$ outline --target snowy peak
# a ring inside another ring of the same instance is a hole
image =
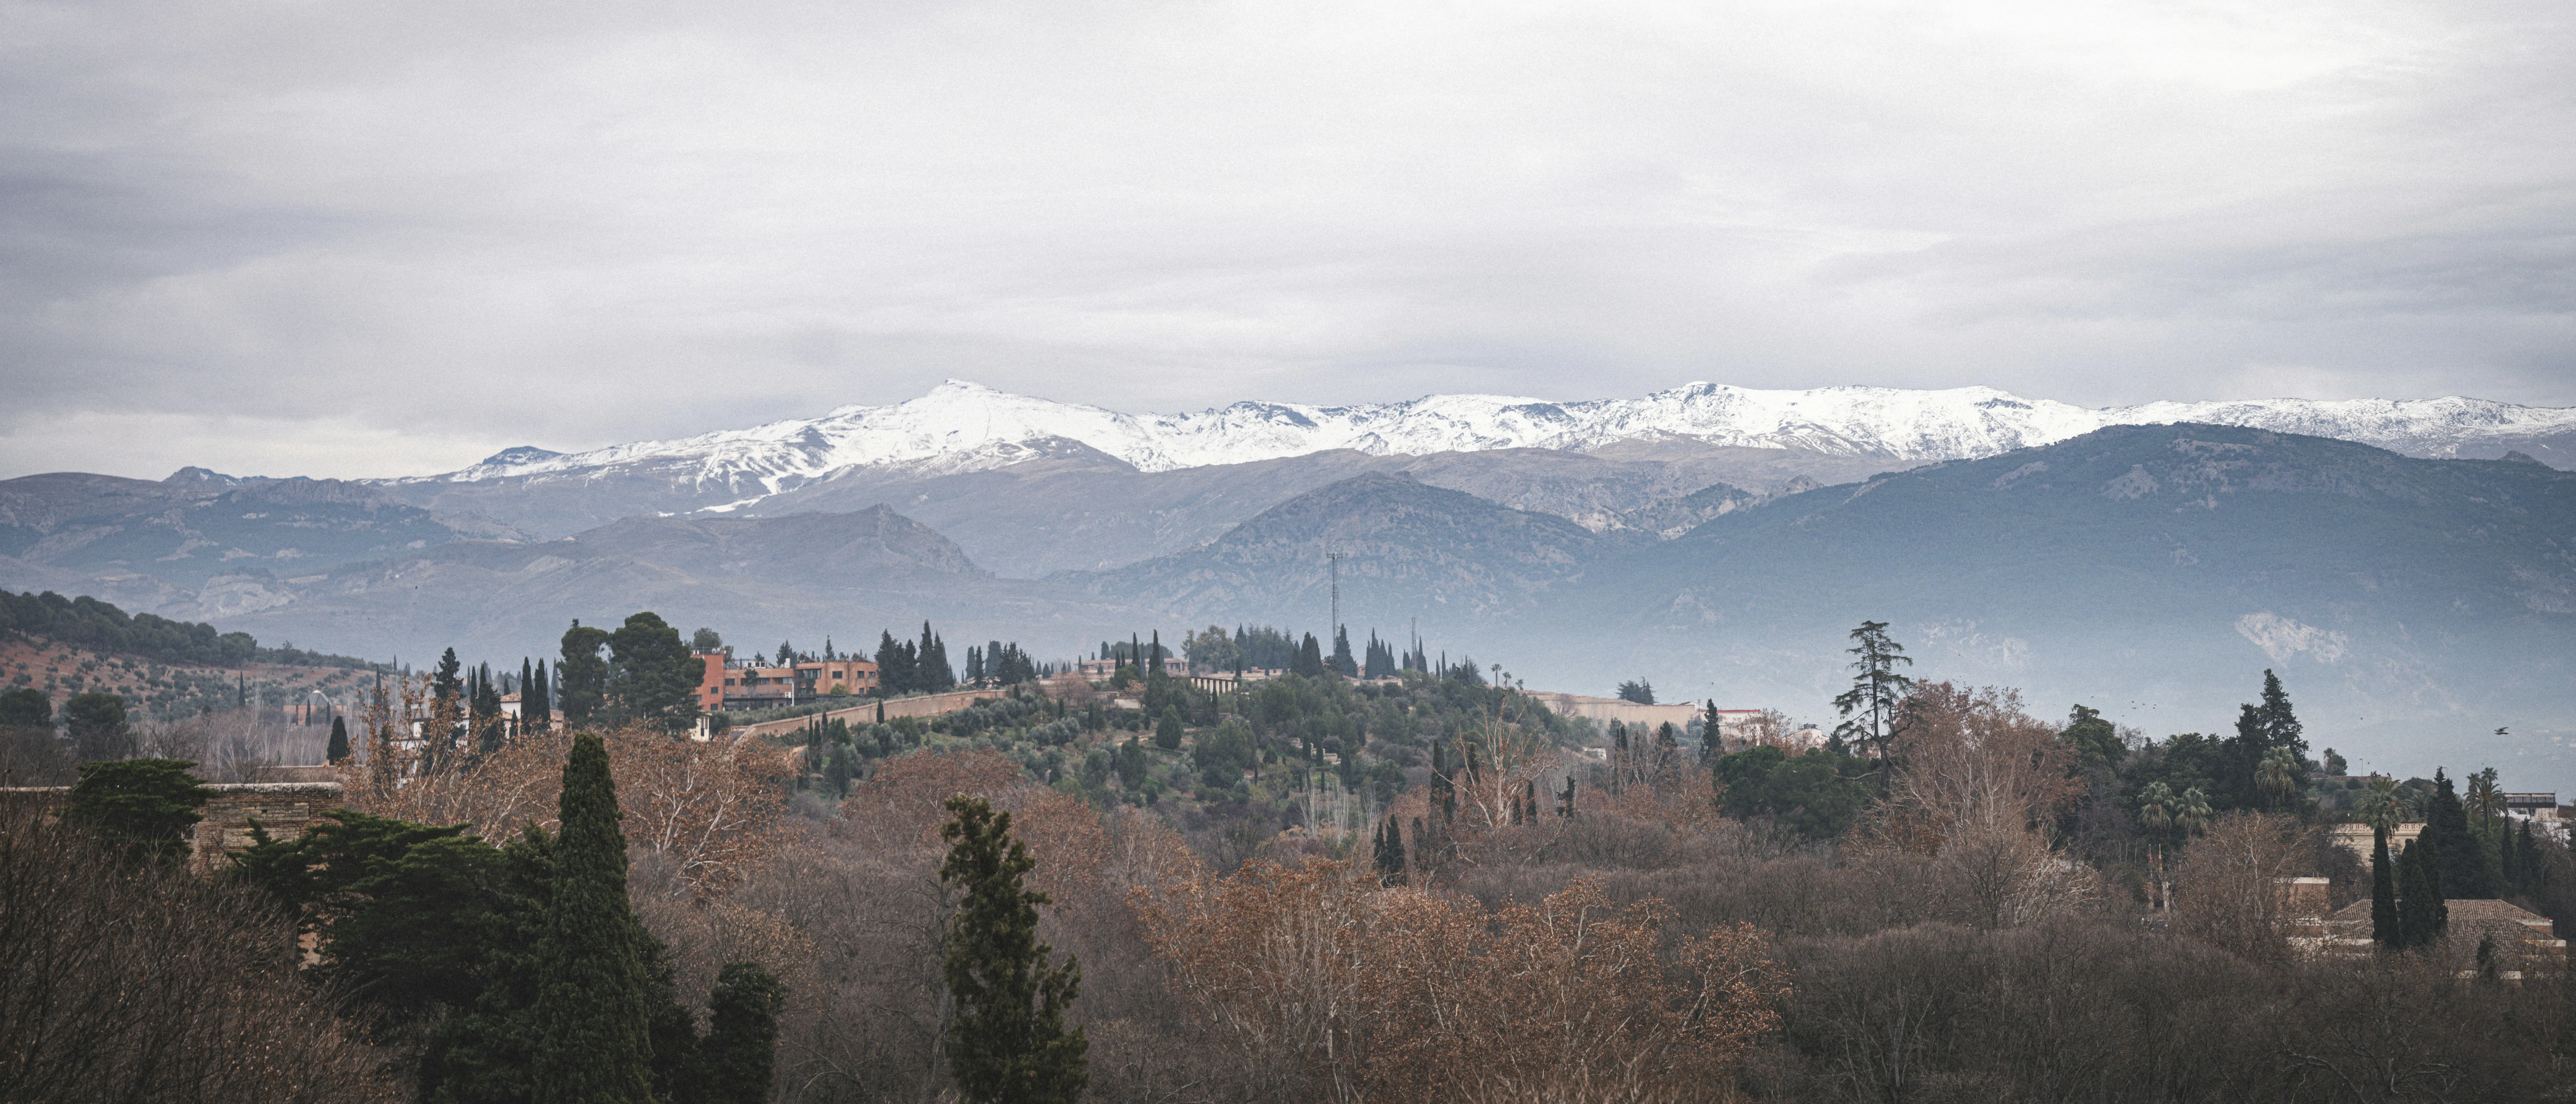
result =
[[[2505,447],[2534,448],[2561,464],[2576,456],[2576,410],[2525,407],[2468,398],[2325,401],[2278,399],[2093,409],[1976,386],[1936,391],[1844,386],[1791,392],[1694,383],[1638,398],[1566,402],[1502,395],[1436,395],[1403,402],[1329,407],[1249,401],[1191,414],[1134,414],[1019,395],[951,379],[916,399],[888,406],[844,406],[823,415],[669,441],[641,442],[567,455],[520,447],[430,481],[465,482],[617,469],[649,469],[684,482],[721,483],[758,496],[851,470],[892,466],[927,473],[983,470],[1089,448],[1147,472],[1281,458],[1340,448],[1380,455],[1532,448],[1585,451],[1631,440],[1689,440],[1715,445],[1799,449],[1912,464],[1979,457],[2063,440],[2110,425],[2211,422],[2359,441],[2419,456],[2496,455]]]

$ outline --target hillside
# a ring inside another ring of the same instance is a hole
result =
[[[1463,492],[1434,487],[1402,476],[1370,473],[1309,492],[1255,516],[1204,547],[1112,570],[1056,577],[1091,593],[1151,605],[1193,624],[1249,622],[1316,624],[1329,606],[1328,549],[1346,554],[1339,571],[1345,622],[1356,627],[1399,625],[1419,616],[1427,631],[1464,632],[1513,616],[1546,590],[1580,576],[1586,566],[1631,537],[1596,533],[1553,514],[1516,510]]]
[[[638,610],[653,610],[685,632],[699,624],[719,628],[730,638],[768,643],[784,636],[815,646],[831,635],[842,647],[872,646],[878,631],[935,621],[960,639],[1097,640],[1103,625],[1143,625],[1139,611],[1040,583],[993,578],[938,533],[880,505],[851,513],[813,513],[774,518],[632,518],[551,542],[464,541],[306,579],[261,582],[261,608],[226,621],[263,634],[326,643],[359,639],[410,658],[468,642],[484,655],[549,654],[572,619],[605,624]]]
[[[2318,737],[2365,750],[2437,734],[2478,756],[2559,756],[2576,625],[2576,475],[2521,461],[2422,461],[2351,443],[2228,426],[2109,428],[2060,444],[1805,492],[1718,518],[1669,543],[1637,548],[1592,567],[1580,582],[1545,595],[1524,623],[1607,643],[1592,679],[1650,660],[1681,665],[1706,681],[1671,688],[1694,696],[1755,692],[1820,702],[1835,682],[1841,631],[1865,618],[1887,621],[1916,650],[1917,674],[2021,686],[2045,702],[2086,701],[2152,731],[2222,731],[2261,669],[2275,666],[2305,694]],[[2485,739],[2497,723],[2524,734],[2506,745]]]
[[[158,482],[75,473],[54,473],[0,481],[0,588],[93,594],[142,609],[164,605],[220,576],[258,570],[292,576],[463,539],[514,538],[517,531],[484,518],[389,502],[377,488],[345,481],[305,479],[235,479],[191,467]]]

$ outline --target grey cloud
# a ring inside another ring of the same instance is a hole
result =
[[[455,465],[509,443],[580,447],[906,398],[946,377],[1137,410],[1193,407],[1252,397],[1339,403],[1476,389],[1568,398],[1637,393],[1697,377],[1754,386],[1989,384],[2082,403],[2233,397],[2291,385],[2320,395],[2457,393],[2573,405],[2571,13],[2554,5],[2276,5],[2240,14],[2156,6],[1747,4],[1663,12],[1585,7],[878,5],[280,7],[210,2],[172,9],[65,3],[0,12],[0,373],[0,474],[66,467],[155,476],[180,463],[346,475]]]

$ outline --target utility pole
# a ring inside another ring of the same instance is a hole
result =
[[[1341,629],[1341,620],[1339,616],[1338,560],[1346,554],[1338,551],[1327,551],[1327,556],[1330,579],[1331,633],[1338,634]]]

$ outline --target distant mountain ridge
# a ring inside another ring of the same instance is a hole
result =
[[[1929,390],[1859,387],[1767,391],[1699,382],[1637,398],[1564,402],[1496,395],[1436,395],[1404,402],[1331,406],[1247,401],[1191,414],[1135,414],[1017,395],[954,379],[913,400],[882,407],[846,406],[822,415],[668,441],[644,441],[563,455],[522,446],[455,472],[391,481],[465,483],[641,468],[730,489],[741,498],[712,505],[734,509],[799,485],[856,469],[893,466],[931,474],[981,470],[1025,462],[1069,442],[1149,473],[1269,460],[1342,448],[1379,456],[1526,448],[1588,452],[1624,442],[1689,441],[1713,446],[1790,449],[1911,464],[1978,457],[2065,440],[2109,425],[2195,423],[2234,425],[2361,442],[2416,456],[2492,458],[2517,448],[2562,465],[2576,458],[2576,408],[2536,408],[2455,396],[2412,400],[2245,400],[2093,409],[1981,387]]]

